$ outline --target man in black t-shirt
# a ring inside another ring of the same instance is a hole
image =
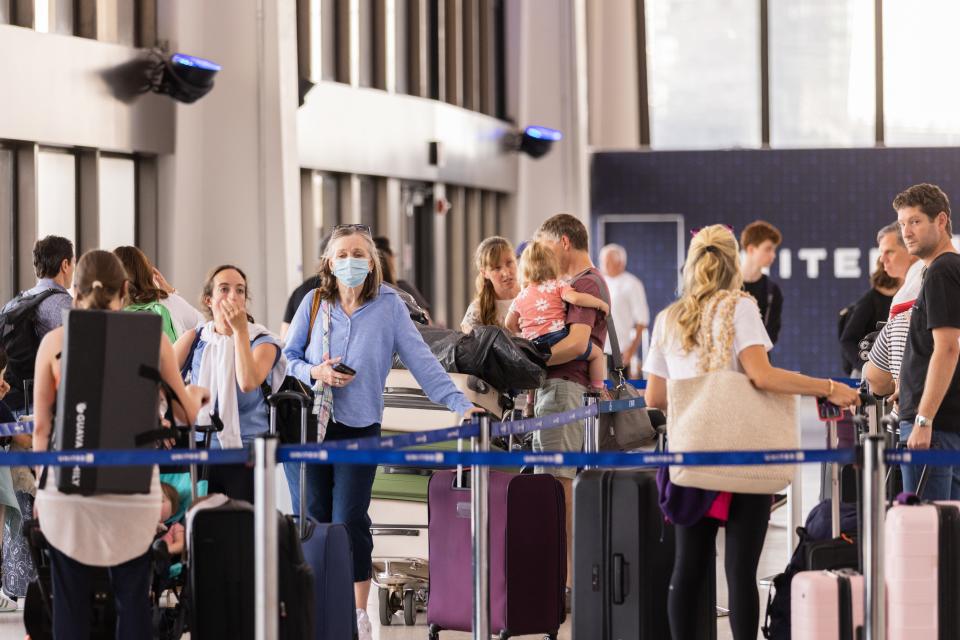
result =
[[[744,259],[741,268],[744,282],[743,289],[756,299],[768,335],[773,345],[777,343],[781,326],[783,298],[780,288],[762,271],[771,267],[776,258],[776,252],[782,240],[781,232],[770,223],[758,219],[746,226],[741,234],[741,247],[744,252]]]
[[[893,203],[908,251],[925,262],[925,270],[922,287],[913,308],[900,377],[900,438],[910,449],[927,449],[960,450],[960,370],[957,366],[960,352],[960,258],[953,246],[949,202],[946,194],[935,185],[918,184],[897,195]],[[923,498],[930,500],[960,500],[960,467],[930,467]],[[904,490],[916,492],[920,472],[920,467],[903,465]]]

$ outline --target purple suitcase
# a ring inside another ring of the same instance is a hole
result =
[[[564,495],[561,484],[549,474],[520,475],[491,471],[489,491],[490,505],[490,629],[503,639],[517,635],[544,633],[554,638],[565,617],[566,548]],[[456,471],[435,472],[429,483],[429,568],[430,590],[427,614],[431,640],[437,640],[440,630],[472,631],[472,569],[470,489],[456,488]]]

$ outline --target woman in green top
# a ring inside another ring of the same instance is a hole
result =
[[[170,339],[171,343],[175,343],[179,335],[169,311],[162,301],[168,298],[168,292],[158,287],[154,282],[154,269],[140,249],[130,246],[116,247],[113,252],[120,260],[123,265],[129,285],[124,303],[124,311],[152,312],[161,316],[163,333]]]

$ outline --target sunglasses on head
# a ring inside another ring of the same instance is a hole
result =
[[[692,228],[690,232],[691,237],[695,237],[704,227]],[[735,231],[733,226],[725,224],[720,225],[728,229],[732,234]]]
[[[365,224],[342,224],[336,225],[333,229],[334,232],[341,230],[350,230],[359,232],[364,233],[372,237],[372,231],[370,226]]]

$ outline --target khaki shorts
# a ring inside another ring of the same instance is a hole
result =
[[[535,415],[538,417],[576,409],[583,406],[583,395],[588,389],[581,384],[563,379],[547,379],[537,391],[535,407]],[[583,450],[584,440],[584,428],[583,421],[577,421],[553,428],[534,432],[533,441],[533,449],[538,452],[547,451],[560,451],[579,452]],[[542,467],[536,466],[535,473],[550,473],[558,477],[575,478],[578,470],[574,467]]]

